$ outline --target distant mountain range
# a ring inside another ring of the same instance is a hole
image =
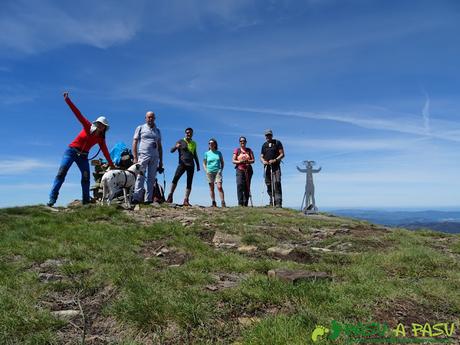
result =
[[[345,216],[353,218],[360,219],[379,224],[392,227],[402,227],[415,230],[426,229],[451,233],[460,233],[460,210],[454,211],[424,210],[426,211],[384,210],[345,209],[344,209],[326,211],[339,216]]]

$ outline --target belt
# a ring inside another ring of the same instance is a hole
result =
[[[77,154],[86,156],[90,153],[87,151],[83,151],[79,148],[73,147],[69,147],[73,150],[74,150]]]

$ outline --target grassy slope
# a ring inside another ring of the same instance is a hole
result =
[[[309,218],[291,210],[251,209],[234,208],[223,210],[145,208],[136,213],[128,213],[112,208],[88,207],[56,212],[38,206],[0,210],[0,344],[18,344],[81,343],[84,336],[86,344],[107,343],[131,344],[226,343],[259,344],[312,344],[310,336],[316,324],[329,325],[332,320],[349,323],[376,321],[389,323],[393,328],[397,323],[451,321],[458,320],[460,313],[460,236],[432,232],[386,231],[368,223],[333,217]],[[264,250],[279,243],[334,248],[344,243],[351,243],[350,249],[320,254],[312,252],[312,256],[299,262],[270,257]],[[267,278],[267,270],[280,267],[324,271],[334,275],[334,280],[290,284]],[[209,242],[216,230],[242,236],[243,242],[257,246],[259,250],[252,254],[242,254],[233,249],[217,249]],[[56,319],[50,312],[64,309],[82,310],[84,317],[78,316],[69,322]],[[213,291],[205,287],[218,284],[220,280],[230,280],[233,285]],[[170,249],[162,258],[155,255],[161,247]],[[343,344],[340,339],[330,344]]]

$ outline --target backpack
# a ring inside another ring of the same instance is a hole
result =
[[[158,183],[158,179],[155,179],[154,185],[153,188],[153,201],[156,202],[161,203],[165,202],[165,198],[164,191],[163,187]]]
[[[253,151],[249,148],[246,148],[246,150],[247,154],[248,154],[253,157],[254,157]],[[241,148],[237,148],[236,156],[238,157],[241,153],[242,152]],[[247,166],[247,169],[252,169],[251,165],[249,163]],[[238,166],[236,163],[234,167],[236,170],[238,167]]]

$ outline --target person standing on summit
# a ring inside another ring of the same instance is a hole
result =
[[[146,123],[137,127],[134,134],[132,146],[133,162],[141,164],[144,174],[139,174],[136,180],[133,198],[133,203],[137,203],[144,202],[148,204],[153,203],[153,192],[155,180],[157,172],[162,173],[163,171],[163,151],[161,141],[161,133],[159,129],[155,124],[155,115],[153,111],[148,111],[145,116],[145,121]],[[144,185],[146,181],[147,191],[144,197]],[[143,176],[146,175],[147,179]]]
[[[284,149],[282,144],[279,140],[273,139],[273,133],[271,129],[267,129],[265,132],[266,142],[262,145],[260,160],[264,165],[265,179],[265,183],[267,187],[267,192],[270,198],[270,205],[277,207],[282,207],[282,195],[280,162],[284,157]]]
[[[185,131],[185,138],[176,142],[175,146],[171,150],[171,154],[178,150],[179,156],[179,162],[171,186],[170,192],[167,198],[166,203],[173,203],[173,195],[179,180],[185,171],[187,174],[187,181],[183,206],[191,206],[189,202],[189,198],[191,191],[194,173],[195,163],[197,172],[200,171],[200,166],[197,154],[197,147],[196,142],[192,140],[193,134],[193,129],[188,127]]]
[[[81,172],[82,200],[83,205],[90,203],[90,175],[88,157],[89,151],[95,144],[99,144],[100,147],[111,168],[115,168],[105,142],[105,135],[109,128],[109,124],[107,120],[104,116],[100,116],[92,123],[87,120],[69,98],[69,93],[65,91],[63,95],[65,101],[83,126],[83,128],[77,136],[69,145],[64,154],[57,174],[52,187],[47,205],[51,207],[56,203],[60,190],[69,169],[75,161]]]

